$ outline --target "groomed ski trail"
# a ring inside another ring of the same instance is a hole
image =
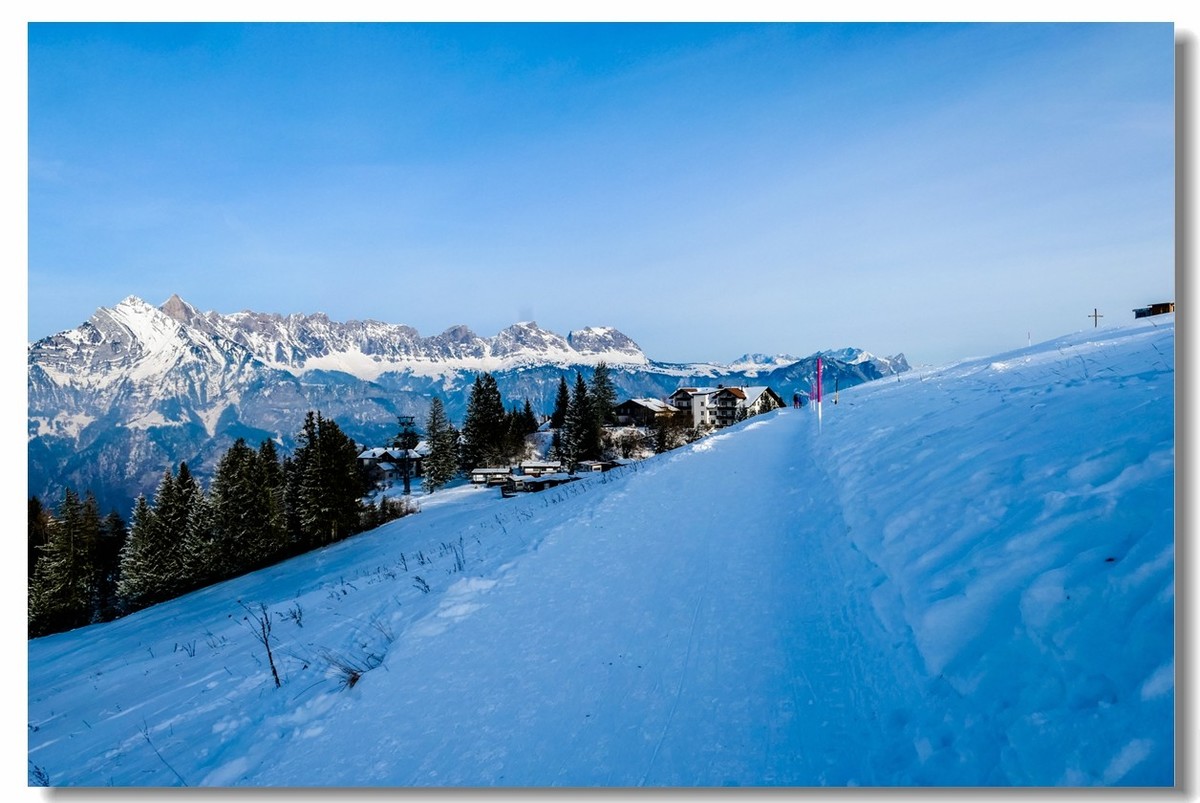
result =
[[[661,786],[844,785],[901,783],[922,738],[908,708],[920,693],[918,660],[912,650],[886,634],[872,613],[869,592],[848,579],[864,575],[865,558],[851,547],[835,499],[809,457],[815,422],[803,412],[780,411],[706,438],[576,498],[567,521],[548,529],[538,546],[488,577],[488,589],[457,609],[463,615],[434,629],[415,622],[389,658],[386,673],[374,672],[366,682],[394,685],[396,704],[422,710],[420,716],[389,716],[386,736],[363,742],[357,774],[366,785]],[[325,723],[320,739],[361,738],[372,729],[368,712],[346,709],[346,717]],[[277,768],[262,767],[259,782],[321,783],[295,762],[284,759]],[[782,499],[760,477],[780,471],[794,478]],[[487,602],[490,594],[506,594],[503,611],[522,611],[520,618],[499,615]],[[546,516],[538,515],[527,526],[546,526]],[[563,635],[552,644],[546,633]]]

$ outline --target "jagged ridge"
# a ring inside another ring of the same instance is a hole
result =
[[[521,364],[593,365],[601,361],[623,365],[645,365],[650,362],[635,341],[613,328],[589,327],[564,336],[539,328],[535,322],[519,322],[486,339],[464,325],[452,326],[439,335],[424,337],[413,327],[370,320],[338,322],[321,313],[281,315],[245,311],[226,316],[215,312],[201,313],[177,296],[172,296],[159,310],[176,321],[243,346],[265,364],[299,375],[310,370],[339,370],[363,380],[373,380],[387,371],[402,371],[438,375],[450,370],[496,371]],[[131,297],[118,306],[139,306],[145,303]]]

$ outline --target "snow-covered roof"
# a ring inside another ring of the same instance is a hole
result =
[[[659,399],[645,398],[632,398],[621,404],[635,403],[654,412],[665,412],[674,411],[674,407],[667,403]]]
[[[671,398],[684,393],[692,397],[699,396],[710,395],[717,392],[723,388],[716,387],[681,387],[671,394]]]
[[[755,402],[769,389],[768,386],[752,386],[743,388],[742,389],[745,395],[746,404],[752,404]]]
[[[520,478],[523,483],[529,485],[574,481],[581,478],[575,475],[564,472],[557,472],[559,473],[546,474],[539,477],[531,477],[525,476]]]
[[[739,400],[739,406],[749,406],[754,404],[765,393],[770,390],[769,386],[727,386],[718,391],[722,393],[728,393]]]
[[[363,460],[399,460],[405,456],[405,450],[378,447],[365,450],[358,455],[358,459]],[[411,459],[422,459],[425,455],[415,449],[407,450],[407,456]]]

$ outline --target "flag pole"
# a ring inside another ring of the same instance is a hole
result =
[[[820,431],[822,415],[822,388],[821,384],[822,378],[822,358],[818,356],[816,362],[816,371],[815,398],[817,410],[818,428]]]

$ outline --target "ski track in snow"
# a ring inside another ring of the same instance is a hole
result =
[[[424,511],[315,553],[113,622],[30,642],[30,765],[44,767],[55,785],[494,786],[683,786],[1170,785],[1173,771],[1173,331],[1147,325],[1102,343],[1075,336],[1044,346],[845,390],[819,426],[811,411],[780,410],[637,465],[536,494],[503,501],[494,489],[459,488],[422,500]],[[266,604],[274,617],[274,656],[285,684],[278,690],[238,601]],[[362,670],[352,686],[345,668]]]

